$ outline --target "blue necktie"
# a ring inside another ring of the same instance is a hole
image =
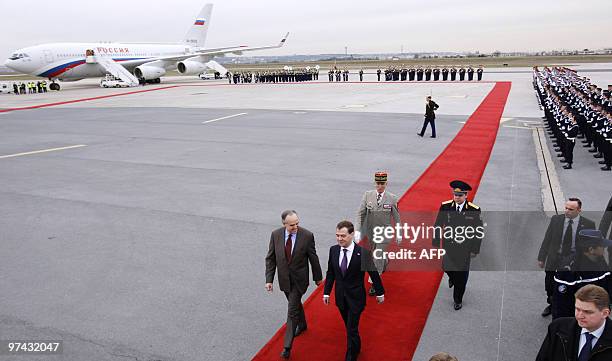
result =
[[[591,354],[592,346],[592,341],[594,337],[595,336],[590,333],[585,334],[586,338],[586,342],[581,351],[578,357],[578,361],[585,361],[589,360]]]
[[[347,270],[347,251],[349,251],[345,248],[343,248],[344,253],[343,256],[340,267],[343,277],[344,276]]]

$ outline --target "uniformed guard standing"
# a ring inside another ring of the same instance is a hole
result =
[[[400,223],[400,215],[397,207],[398,197],[386,190],[388,174],[383,171],[377,171],[374,176],[376,188],[373,190],[369,190],[364,193],[357,215],[357,219],[355,239],[357,242],[361,241],[363,236],[367,237],[370,249],[373,253],[376,249],[380,249],[384,252],[392,240],[384,238],[380,243],[374,242],[373,237],[374,228],[379,226],[384,227],[393,226],[397,223]],[[374,257],[374,263],[380,275],[386,270],[388,260]],[[375,293],[370,285],[369,295],[374,297]],[[398,245],[402,239],[396,239]]]
[[[457,70],[455,66],[453,66],[450,70],[451,81],[455,81],[456,80]]]
[[[427,66],[425,70],[425,77],[426,81],[430,81],[431,80],[432,70],[430,66]]]
[[[363,69],[360,69],[359,72],[359,77],[361,83],[363,80]]]
[[[414,81],[415,79],[416,71],[413,66],[410,66],[409,70],[408,71],[409,77],[409,81]]]
[[[417,81],[422,81],[423,79],[423,68],[420,66],[419,65],[416,71],[417,75]]]
[[[435,66],[434,70],[433,68],[433,77],[434,81],[439,81],[440,75],[440,70],[438,66]]]
[[[573,151],[578,133],[579,128],[574,117],[571,113],[568,112],[564,114],[570,119],[570,122],[563,133],[565,140],[564,138],[563,154],[566,165],[562,168],[567,169],[572,169],[573,159]]]
[[[378,68],[376,74],[377,72],[377,78],[379,82],[381,79],[381,72],[382,72],[380,68]]]
[[[453,288],[454,310],[462,309],[463,296],[465,292],[468,279],[471,259],[480,253],[483,230],[483,223],[481,219],[481,208],[467,200],[467,194],[472,188],[466,183],[460,180],[455,180],[450,183],[453,194],[453,199],[443,202],[439,209],[435,224],[436,229],[432,242],[433,247],[443,248],[446,252],[443,258],[443,269],[449,277],[449,287]],[[446,227],[451,227],[454,235],[465,235],[464,231],[471,226],[474,230],[481,229],[480,233],[475,231],[470,237],[455,237],[443,238],[447,234]]]
[[[462,65],[461,68],[459,70],[459,79],[460,81],[464,81],[465,77],[466,70]]]
[[[483,72],[483,67],[481,64],[477,70],[477,77],[478,81],[481,81],[482,80]]]
[[[473,67],[471,66],[469,66],[467,72],[468,76],[468,80],[471,81],[473,81],[474,71]]]
[[[442,70],[442,79],[443,81],[447,81],[448,79],[449,71],[447,67],[445,65]]]

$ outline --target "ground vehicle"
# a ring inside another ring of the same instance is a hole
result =
[[[211,73],[204,72],[204,73],[199,74],[199,78],[203,80],[206,80],[215,79],[215,74]]]
[[[8,94],[13,92],[13,89],[12,84],[6,83],[0,83],[0,94]]]
[[[118,78],[117,78],[110,74],[107,74],[100,82],[100,86],[106,88],[114,87],[115,88],[125,87],[129,87],[128,83]]]

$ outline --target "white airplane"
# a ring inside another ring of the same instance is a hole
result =
[[[181,75],[197,75],[210,68],[223,74],[228,71],[212,58],[229,54],[241,55],[243,52],[283,47],[289,33],[277,45],[253,47],[243,46],[236,46],[217,48],[203,48],[210,23],[213,4],[206,4],[200,12],[181,43],[173,44],[127,43],[53,43],[24,48],[15,51],[5,63],[5,66],[18,72],[45,78],[51,79],[50,90],[60,90],[60,85],[54,81],[75,81],[87,78],[104,76],[109,73],[133,86],[137,85],[141,82],[159,83],[162,76],[170,69],[176,69]]]

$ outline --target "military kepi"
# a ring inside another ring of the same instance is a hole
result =
[[[383,171],[379,171],[375,173],[374,178],[375,178],[375,182],[387,182],[387,172]]]
[[[454,180],[450,182],[451,189],[452,188],[454,193],[463,195],[472,190],[471,186],[468,184],[460,180]]]

